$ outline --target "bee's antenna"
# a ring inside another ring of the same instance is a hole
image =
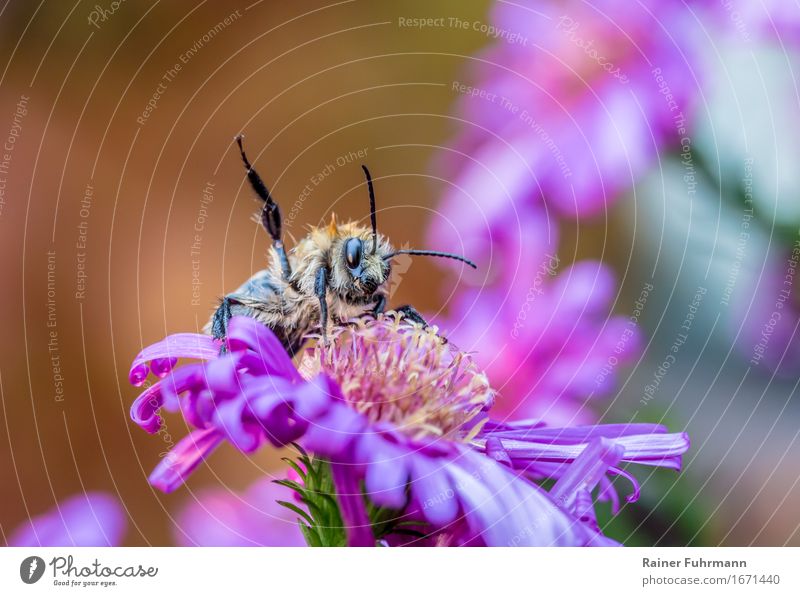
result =
[[[372,230],[373,244],[372,254],[375,254],[377,250],[377,238],[376,215],[376,208],[374,191],[372,179],[368,168],[362,164],[362,168],[365,174],[367,181],[370,199],[370,214]]]
[[[384,260],[388,260],[397,255],[403,254],[425,256],[430,256],[448,258],[460,261],[468,265],[474,269],[477,269],[477,265],[470,260],[462,256],[450,253],[435,251],[423,250],[405,249],[396,251],[384,257]]]

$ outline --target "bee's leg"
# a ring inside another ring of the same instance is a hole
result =
[[[224,354],[227,350],[224,341],[227,336],[228,323],[232,317],[231,307],[232,301],[229,297],[224,297],[221,302],[213,317],[211,330],[213,338],[223,342],[220,348],[220,354]]]
[[[269,190],[252,166],[244,152],[241,135],[235,138],[240,149],[242,159],[247,169],[248,179],[254,191],[265,202],[261,214],[261,223],[271,238],[281,264],[283,280],[289,281],[291,274],[291,267],[282,241],[281,226],[281,218],[279,206],[273,199]]]
[[[213,317],[211,328],[212,335],[215,339],[224,340],[227,334],[228,323],[232,317],[231,306],[233,300],[226,296],[222,300]]]
[[[289,282],[291,275],[291,268],[286,251],[281,238],[281,217],[279,209],[275,202],[265,204],[262,210],[261,219],[263,227],[266,229],[271,238],[281,264],[282,274],[283,280]]]
[[[400,314],[403,318],[411,322],[416,323],[422,325],[423,328],[427,328],[429,326],[427,322],[424,318],[413,306],[409,305],[406,305],[393,309]]]
[[[428,323],[422,315],[411,305],[405,305],[394,309],[395,311],[401,314],[402,318],[414,323],[419,324],[425,329],[429,327]],[[447,338],[437,333],[438,336],[443,344],[448,344],[449,342]]]
[[[374,317],[385,312],[387,300],[385,295],[378,295],[375,301],[374,308],[373,306],[372,313]]]
[[[327,289],[327,267],[322,267],[317,270],[315,281],[315,293],[319,300],[320,306],[320,324],[322,340],[324,346],[327,346],[327,336],[328,308],[326,295]]]

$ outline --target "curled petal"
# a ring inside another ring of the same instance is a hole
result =
[[[263,367],[264,374],[275,375],[294,381],[300,381],[301,377],[283,346],[272,331],[258,321],[249,317],[237,316],[230,320],[226,339],[229,349],[233,352],[250,350],[257,357]]]
[[[168,401],[177,402],[179,394],[192,388],[196,388],[201,381],[202,370],[195,365],[188,365],[170,373],[167,377],[148,388],[134,400],[130,412],[130,416],[135,423],[151,434],[157,432],[161,425],[161,419],[156,413]]]
[[[283,446],[300,438],[306,431],[310,422],[316,419],[317,415],[326,409],[329,401],[325,395],[321,397],[311,384],[295,385],[281,377],[266,377],[257,380],[247,386],[242,397],[248,402],[253,418],[259,422],[268,440],[275,446]]]
[[[513,467],[513,463],[510,456],[503,446],[502,440],[496,437],[489,437],[486,441],[485,447],[487,455],[500,463]]]
[[[294,408],[298,415],[309,421],[314,420],[334,405],[343,402],[342,392],[340,387],[331,379],[325,375],[319,375],[310,381],[297,386],[294,392]]]
[[[134,386],[141,386],[145,381],[149,373],[149,366],[145,363],[135,363],[131,367],[129,373],[129,382]]]
[[[236,398],[242,391],[243,380],[238,369],[242,358],[242,354],[227,354],[217,359],[204,365],[204,384],[213,392],[215,401],[220,401]]]
[[[575,511],[575,503],[579,494],[590,493],[605,475],[610,468],[618,463],[622,457],[624,450],[622,446],[606,438],[599,437],[592,440],[584,450],[569,466],[550,491],[551,498],[559,505],[570,511]]]
[[[174,405],[176,410],[180,394],[185,392],[200,389],[203,385],[202,375],[204,370],[200,365],[194,364],[185,366],[169,373],[158,383],[161,389],[164,405],[168,407]]]
[[[252,452],[261,444],[262,432],[260,426],[252,418],[244,416],[244,411],[247,406],[246,402],[239,400],[229,400],[218,405],[213,418],[213,426],[219,431],[239,450],[246,453]]]
[[[634,476],[621,468],[612,467],[608,469],[611,474],[621,476],[627,479],[631,484],[633,488],[633,492],[626,496],[626,502],[631,503],[638,501],[640,494],[640,485]]]
[[[291,404],[283,402],[278,404],[263,421],[265,431],[268,439],[276,446],[283,446],[297,440],[304,435],[308,427],[308,421],[302,418],[297,416]]]
[[[162,378],[168,374],[174,367],[178,360],[175,356],[171,358],[157,358],[151,361],[150,368],[154,375],[160,378]]]
[[[163,406],[163,399],[160,384],[157,383],[148,388],[135,399],[131,407],[130,412],[131,419],[139,426],[149,433],[154,434],[160,429],[162,422],[161,418],[157,415],[157,411]]]

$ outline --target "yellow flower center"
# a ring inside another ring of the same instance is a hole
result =
[[[466,424],[491,405],[494,395],[487,378],[476,366],[470,357],[438,335],[435,328],[410,323],[394,313],[373,318],[361,318],[333,331],[327,348],[318,344],[307,352],[300,367],[301,374],[309,378],[323,371],[339,384],[348,403],[373,422],[388,422],[413,438],[446,436],[451,439],[468,440],[479,428],[473,428],[471,432],[459,432]]]

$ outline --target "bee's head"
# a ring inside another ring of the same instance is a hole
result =
[[[346,293],[350,299],[358,300],[372,296],[388,280],[391,268],[390,263],[392,258],[398,254],[434,256],[457,259],[476,269],[475,264],[461,256],[448,253],[408,249],[394,251],[387,241],[377,233],[375,199],[373,184],[367,167],[362,165],[367,181],[370,199],[370,208],[371,230],[350,223],[338,228],[332,220],[330,233],[338,237],[333,244],[333,271],[340,275],[334,276],[341,281],[343,277],[348,280]]]
[[[388,281],[391,269],[390,261],[384,257],[392,252],[392,247],[384,237],[376,234],[373,239],[371,230],[351,221],[337,226],[333,221],[327,232],[332,239],[330,247],[331,288],[338,292],[346,301],[359,303],[370,298]]]

